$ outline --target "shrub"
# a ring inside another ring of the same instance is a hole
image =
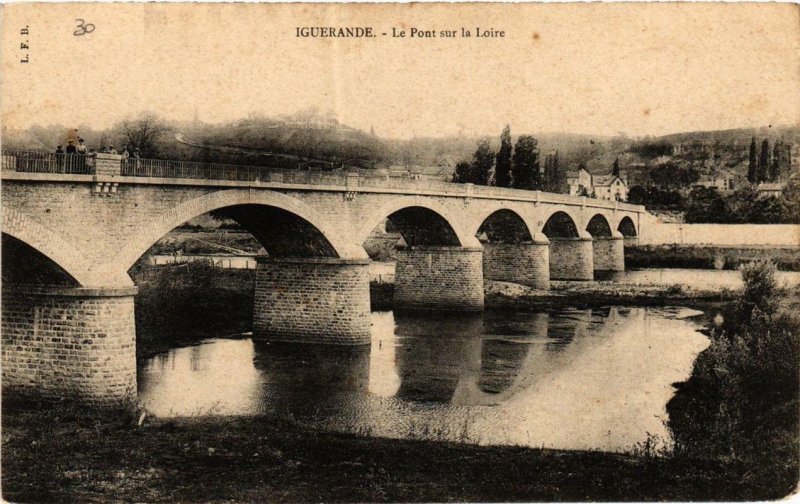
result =
[[[741,269],[746,286],[735,301],[725,309],[723,324],[709,329],[711,344],[697,359],[691,376],[668,405],[676,455],[693,458],[711,459],[744,465],[749,487],[754,491],[748,498],[777,498],[785,495],[796,487],[800,462],[797,440],[800,424],[798,369],[800,365],[800,317],[780,307],[780,292],[775,283],[775,267],[771,262],[750,263]]]

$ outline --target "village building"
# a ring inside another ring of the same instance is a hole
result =
[[[777,183],[762,183],[758,184],[756,189],[759,197],[776,197],[781,195],[786,186],[786,182],[779,182]]]
[[[621,201],[626,201],[628,194],[628,184],[619,176],[612,174],[609,175],[593,176],[593,186],[596,198],[603,199]]]
[[[720,192],[725,192],[733,190],[735,186],[735,176],[730,172],[722,170],[711,174],[701,176],[699,180],[692,184],[692,188],[706,188],[715,189]]]
[[[614,174],[602,175],[593,175],[584,168],[580,168],[577,172],[568,172],[567,177],[567,181],[569,188],[569,194],[575,196],[591,196],[600,199],[626,201],[628,196],[628,184],[622,177]]]
[[[586,169],[581,167],[577,172],[567,172],[567,183],[569,187],[569,195],[576,196],[585,195],[590,196],[592,193],[592,176]]]

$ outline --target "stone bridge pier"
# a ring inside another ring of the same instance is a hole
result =
[[[26,397],[57,398],[72,398],[95,404],[109,405],[136,398],[136,342],[134,316],[134,303],[135,287],[97,289],[59,286],[4,286],[2,292],[2,344],[3,388]]]
[[[607,219],[598,213],[589,220],[586,230],[594,239],[593,248],[593,266],[595,272],[606,273],[611,273],[624,271],[624,238],[621,232],[612,229]]]
[[[483,274],[483,250],[479,247],[439,246],[421,246],[398,251],[395,276],[394,306],[400,309],[431,310],[483,311],[484,303]]]
[[[555,280],[594,280],[594,266],[593,237],[587,232],[579,229],[575,222],[566,212],[558,211],[553,213],[544,225],[543,232],[550,241],[550,279]]]
[[[259,260],[256,272],[254,296],[253,333],[256,338],[278,341],[337,344],[368,344],[370,339],[369,259],[315,258],[276,258]]]
[[[544,234],[535,231],[531,232],[531,228],[520,215],[509,210],[498,210],[485,219],[478,231],[479,238],[483,244],[483,279],[515,283],[542,290],[550,289],[550,242]]]

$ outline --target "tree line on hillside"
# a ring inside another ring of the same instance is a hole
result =
[[[630,189],[627,202],[644,205],[651,210],[665,210],[683,212],[687,223],[741,223],[800,224],[800,184],[791,180],[780,194],[766,196],[759,193],[755,186],[743,187],[729,194],[723,194],[712,188],[697,187],[687,194],[679,191],[654,187],[635,186]]]
[[[471,161],[461,161],[456,166],[452,181],[456,183],[469,183],[481,185],[553,192],[568,192],[566,173],[559,161],[558,150],[545,156],[543,170],[537,139],[531,135],[520,135],[512,148],[510,126],[506,125],[500,136],[500,149],[496,152],[492,149],[490,139],[484,138],[479,140]]]
[[[760,152],[757,152],[756,138],[752,136],[749,152],[749,159],[747,179],[750,183],[754,184],[779,181],[788,175],[790,169],[791,157],[791,145],[785,143],[779,139],[775,142],[771,150],[768,138],[764,138],[761,144]]]

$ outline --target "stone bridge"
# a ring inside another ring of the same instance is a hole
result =
[[[592,280],[595,272],[624,270],[623,241],[637,239],[647,215],[642,206],[549,193],[375,176],[368,172],[334,173],[278,170],[157,160],[121,160],[119,156],[103,154],[71,161],[61,158],[4,152],[2,163],[2,240],[3,262],[2,357],[4,386],[55,396],[74,395],[99,403],[135,394],[134,285],[127,271],[162,237],[186,221],[212,211],[235,220],[262,244],[268,256],[259,261],[256,277],[253,335],[276,340],[365,345],[370,336],[368,255],[362,245],[373,230],[389,220],[400,233],[406,246],[398,251],[394,303],[397,308],[476,311],[483,310],[483,279],[509,281],[547,290],[551,279]]]

